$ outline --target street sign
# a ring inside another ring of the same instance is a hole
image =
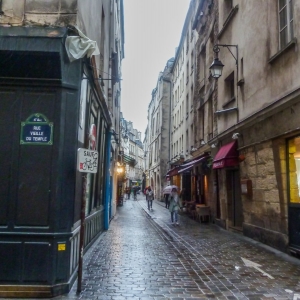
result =
[[[97,173],[98,165],[98,152],[82,148],[80,148],[78,149],[77,158],[77,169],[79,172],[90,173]]]
[[[43,114],[37,113],[30,116],[26,121],[21,123],[21,130],[20,145],[53,145],[52,137],[53,139],[53,123],[48,121],[48,120]]]

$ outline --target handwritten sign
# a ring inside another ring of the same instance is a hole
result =
[[[29,144],[34,145],[52,145],[53,143],[52,139],[53,135],[53,123],[49,122],[45,116],[41,114],[37,113],[32,115],[26,120],[27,121],[21,123],[21,131],[20,144],[23,145]]]
[[[79,172],[90,173],[97,173],[98,165],[98,153],[99,152],[82,148],[80,148],[78,149],[77,158],[77,169]]]

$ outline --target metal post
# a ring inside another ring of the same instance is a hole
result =
[[[81,208],[81,223],[80,232],[79,251],[80,256],[79,254],[78,270],[77,289],[77,293],[81,293],[82,277],[83,257],[84,242],[85,216],[85,211],[86,201],[85,197],[86,191],[86,175],[85,173],[82,177],[83,185],[82,193]]]
[[[108,230],[109,226],[109,211],[111,199],[110,190],[110,169],[111,149],[111,138],[112,134],[110,130],[108,130],[107,135],[107,139],[106,158],[107,159],[106,166],[106,170],[105,189],[105,202],[104,221],[104,229],[107,230]]]

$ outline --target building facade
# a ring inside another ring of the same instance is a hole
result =
[[[144,149],[143,144],[141,141],[141,132],[134,128],[132,122],[125,120],[122,116],[121,121],[121,127],[120,131],[121,133],[124,145],[124,156],[123,161],[126,166],[125,173],[124,189],[127,187],[139,186],[141,188],[143,180],[144,164]]]
[[[194,102],[199,107],[194,119],[201,132],[195,129],[195,141],[197,152],[209,151],[212,158],[212,168],[208,175],[207,195],[215,222],[226,229],[240,231],[245,235],[285,252],[298,255],[300,243],[296,220],[299,216],[298,157],[298,138],[299,134],[297,122],[298,96],[299,84],[296,79],[299,62],[297,51],[298,24],[299,4],[295,1],[260,1],[253,6],[249,1],[220,1],[199,1],[198,17],[193,25],[199,34],[197,54],[197,81]],[[215,80],[209,72],[218,60],[224,65],[221,77]],[[199,147],[199,139],[204,139],[203,146]]]
[[[0,209],[0,250],[3,260],[0,269],[0,295],[4,297],[50,297],[67,292],[77,277],[77,270],[83,250],[88,248],[101,232],[107,228],[114,213],[112,198],[115,192],[115,163],[117,151],[111,147],[111,126],[118,123],[121,88],[119,82],[121,71],[121,62],[124,56],[123,45],[123,1],[35,1],[25,0],[21,1],[5,0],[0,2],[1,17],[0,22],[0,78],[1,82],[0,119],[1,142],[0,151],[1,174]],[[87,157],[84,163],[77,165],[77,152],[80,147],[98,152],[98,156]]]
[[[148,178],[148,183],[153,189],[155,198],[161,200],[163,199],[162,190],[167,184],[166,174],[168,170],[168,166],[170,154],[170,144],[171,110],[170,112],[172,93],[171,70],[175,59],[168,60],[163,72],[160,71],[157,82],[156,87],[152,92],[152,97],[148,107],[148,125],[145,138],[145,153],[146,165],[145,178]]]
[[[297,117],[299,83],[297,79],[299,58],[297,50],[299,3],[295,1],[280,0],[260,1],[254,4],[245,0],[196,0],[191,2],[172,69],[172,91],[170,141],[170,155],[167,167],[167,181],[180,187],[189,187],[190,191],[187,199],[209,206],[214,222],[226,229],[236,231],[285,252],[299,255],[300,244],[297,221],[299,217],[299,174],[298,169],[299,149],[299,129]],[[149,121],[147,130],[148,136],[147,141],[149,149],[149,168],[153,163],[152,125]],[[149,106],[149,120],[155,119],[153,99]],[[223,68],[220,78],[213,71],[215,66]],[[150,185],[155,183],[154,177],[149,176]],[[197,38],[192,43],[192,35]],[[161,163],[154,168],[162,168]]]
[[[188,197],[192,197],[191,180],[191,175],[190,171],[179,173],[178,168],[183,164],[187,162],[191,159],[191,149],[194,149],[194,133],[195,129],[194,120],[194,101],[193,103],[195,84],[195,74],[196,64],[195,47],[198,37],[198,33],[192,27],[196,13],[196,2],[191,0],[182,31],[179,45],[176,49],[176,53],[172,71],[172,91],[171,114],[171,129],[170,134],[171,140],[169,166],[168,178],[172,184],[176,185],[180,188],[185,185]]]

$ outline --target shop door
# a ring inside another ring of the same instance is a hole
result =
[[[191,201],[191,175],[189,174],[184,174],[182,177],[182,187],[185,188],[185,195],[186,193],[185,197],[187,201]]]
[[[231,171],[227,171],[227,185],[228,207],[228,217],[230,222],[231,220],[231,226],[239,228],[241,228],[243,223],[243,216],[242,205],[240,187],[240,182],[239,171],[237,170],[229,170]]]

